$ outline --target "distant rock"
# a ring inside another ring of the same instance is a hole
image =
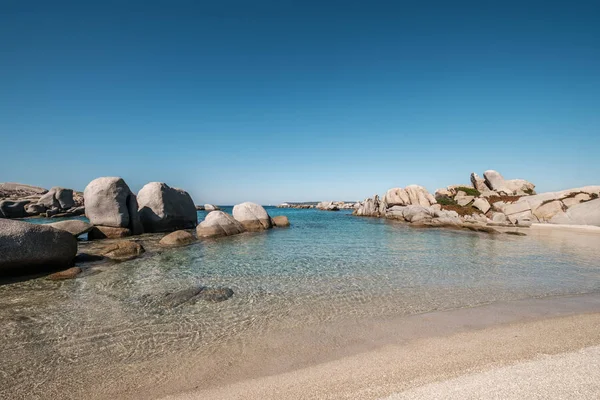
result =
[[[381,202],[378,195],[374,195],[373,197],[365,199],[362,204],[352,213],[357,216],[378,217],[385,215],[385,203]]]
[[[122,178],[116,177],[102,177],[96,179],[89,183],[84,192],[85,209],[85,213],[91,224],[108,227],[129,229],[130,233],[136,235],[143,232],[138,213],[138,205],[136,197]]]
[[[0,201],[0,218],[24,218],[28,215],[24,207],[31,202],[27,200],[17,201],[8,200]]]
[[[0,275],[23,275],[47,268],[67,268],[72,266],[77,250],[77,241],[70,233],[47,226],[25,222],[0,219]]]
[[[204,210],[209,212],[212,211],[219,210],[219,207],[209,204],[205,204],[204,206]]]
[[[73,190],[59,187],[53,187],[45,194],[39,199],[38,204],[42,205],[48,209],[56,208],[60,210],[66,210],[76,206],[73,197]]]
[[[534,189],[535,185],[525,180],[521,179],[505,180],[503,176],[498,172],[494,170],[488,170],[484,172],[485,184],[492,190],[501,194],[512,195],[522,195],[535,194]]]
[[[271,218],[263,207],[255,203],[250,202],[246,202],[234,206],[232,216],[243,225],[246,230],[251,231],[258,231],[272,228]]]
[[[34,216],[46,212],[46,207],[42,205],[33,203],[32,203],[25,205],[25,211],[28,216]]]
[[[287,216],[276,216],[271,218],[274,226],[277,227],[289,227],[290,225],[290,223]]]
[[[228,214],[222,211],[213,211],[206,216],[205,220],[200,223],[196,229],[198,239],[199,238],[204,238],[235,235],[244,232],[245,229],[241,223]]]
[[[435,197],[428,192],[424,187],[417,185],[410,185],[405,188],[395,188],[389,189],[384,197],[383,202],[389,207],[397,205],[403,206],[410,205],[418,205],[426,207],[436,203]]]
[[[174,247],[185,246],[191,244],[196,240],[193,235],[187,232],[182,230],[178,230],[169,234],[165,236],[159,241],[159,245],[166,247]]]
[[[0,199],[24,199],[31,196],[37,198],[47,192],[47,190],[43,188],[19,183],[12,183],[0,183]]]
[[[49,224],[48,225],[54,228],[66,231],[70,233],[74,236],[77,237],[83,234],[90,232],[94,227],[94,226],[84,221],[78,220],[68,220],[66,221],[62,221]]]
[[[197,215],[196,208],[192,199],[186,191],[176,188],[172,188],[166,184],[161,182],[150,182],[143,187],[138,193],[139,212],[141,221],[146,232],[167,232],[182,229],[187,229],[196,227],[197,223]]]

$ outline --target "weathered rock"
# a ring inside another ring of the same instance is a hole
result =
[[[194,242],[195,240],[194,236],[187,232],[182,230],[180,230],[171,233],[165,236],[159,241],[159,245],[166,247],[174,247],[185,246],[190,244]]]
[[[103,249],[101,255],[114,261],[125,261],[130,260],[136,258],[142,254],[145,250],[142,245],[133,241],[120,241],[109,245]]]
[[[176,188],[172,188],[165,183],[157,182],[150,182],[139,191],[137,200],[139,205],[139,215],[145,232],[167,232],[182,229],[187,229],[196,227],[197,223],[197,215],[196,208],[192,199],[186,191]]]
[[[463,195],[457,194],[455,198],[456,203],[460,206],[466,206],[472,202],[476,198],[473,196],[468,196],[465,194]],[[463,192],[458,192],[461,193],[465,193]]]
[[[510,222],[513,224],[521,226],[531,226],[533,216],[531,210],[527,210],[521,212],[512,214],[507,216]]]
[[[276,216],[271,218],[274,226],[277,227],[289,227],[290,225],[290,223],[287,217],[288,216]]]
[[[383,201],[387,206],[388,208],[397,205],[403,206],[408,205],[418,205],[426,207],[436,203],[435,199],[424,187],[417,185],[410,185],[405,188],[393,188],[388,190],[385,195]]]
[[[47,277],[48,280],[57,281],[71,279],[73,279],[82,272],[82,271],[80,267],[72,267],[66,270],[57,272],[52,274]]]
[[[131,230],[127,228],[123,228],[102,226],[95,226],[88,232],[88,240],[113,239],[121,238],[129,236],[132,234]]]
[[[235,235],[245,231],[245,230],[242,224],[230,215],[222,211],[213,211],[206,216],[205,220],[200,223],[196,229],[198,238],[202,238]]]
[[[484,179],[480,177],[475,173],[473,172],[470,177],[471,181],[472,184],[475,189],[481,192],[485,192],[490,190],[490,189],[486,184]]]
[[[555,200],[543,204],[537,208],[533,211],[533,215],[541,222],[545,222],[550,220],[556,215],[565,212],[566,208],[563,203],[559,200]]]
[[[212,211],[219,210],[219,207],[209,204],[205,204],[204,206],[204,210],[209,212]]]
[[[245,229],[249,231],[258,231],[272,228],[271,218],[263,207],[255,203],[246,202],[234,206],[232,214],[235,219],[240,222]]]
[[[48,225],[58,229],[66,231],[72,234],[73,236],[77,237],[83,234],[91,231],[94,227],[94,226],[84,221],[78,220],[68,220],[66,221],[62,221],[49,224]]]
[[[493,170],[489,170],[484,172],[485,183],[491,190],[508,195],[517,195],[534,194],[535,185],[525,180],[521,179],[505,180],[503,176],[498,172]]]
[[[483,212],[483,213],[487,213],[491,207],[488,201],[483,198],[476,198],[473,203],[473,207]]]
[[[570,197],[565,198],[561,201],[567,208],[579,203],[590,200],[591,198],[590,194],[586,193],[580,193]]]
[[[104,177],[96,179],[89,183],[84,192],[85,206],[85,214],[93,225],[99,225],[107,227],[124,228],[128,228],[132,234],[139,234],[143,232],[143,229],[139,219],[137,201],[135,196],[122,178],[116,177]]]
[[[46,212],[46,208],[45,206],[33,203],[32,203],[25,205],[25,211],[28,216],[34,216]]]
[[[57,208],[61,210],[66,210],[75,206],[75,203],[73,197],[73,190],[59,187],[53,187],[45,194],[39,199],[38,204],[42,205],[49,209],[53,208]]]
[[[7,182],[8,183],[0,183],[0,198],[15,199],[23,199],[28,196],[40,196],[46,193],[47,191],[46,189],[39,187],[24,184]]]
[[[361,216],[378,217],[385,214],[385,210],[388,206],[383,202],[381,202],[378,195],[376,195],[371,198],[367,198],[353,213],[354,215]]]
[[[27,200],[17,201],[8,200],[4,200],[0,202],[0,218],[23,218],[27,216],[27,214],[25,210],[25,206],[31,202]]]
[[[9,220],[0,220],[0,274],[7,275],[23,275],[43,269],[54,268],[66,268],[71,266],[77,252],[77,241],[70,233],[53,228],[49,226]]]
[[[577,204],[572,206],[563,214],[559,214],[553,217],[549,222],[555,224],[567,224],[600,226],[600,198]]]
[[[492,216],[492,221],[497,224],[506,224],[508,221],[508,219],[504,213],[500,212],[494,212]]]
[[[404,207],[403,214],[405,220],[412,223],[431,219],[434,214],[430,208],[417,205],[409,205]]]

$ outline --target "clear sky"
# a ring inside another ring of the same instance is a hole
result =
[[[600,183],[600,2],[596,1],[342,1],[100,1],[5,1],[0,2],[0,179],[49,187],[58,185],[82,190],[90,180],[100,176],[122,176],[136,192],[148,181],[160,181],[189,190],[196,203],[230,204],[247,200],[265,204],[292,201],[361,199],[394,187],[417,183],[431,190],[451,184],[468,182],[469,173],[497,169],[507,178],[524,178],[536,183],[538,192]]]

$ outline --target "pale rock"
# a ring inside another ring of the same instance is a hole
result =
[[[272,222],[270,217],[264,208],[260,205],[250,202],[244,202],[233,207],[233,217],[242,224],[247,231],[258,231],[272,228]]]
[[[191,197],[186,191],[177,188],[173,188],[162,182],[150,182],[143,187],[138,193],[137,199],[138,203],[138,210],[143,227],[145,232],[168,232],[183,229],[194,228],[197,224],[197,214],[195,205]]]
[[[208,214],[204,220],[196,227],[197,236],[200,238],[235,235],[244,232],[245,230],[241,223],[230,215],[222,211],[213,211]]]
[[[600,199],[596,199],[574,205],[567,210],[566,213],[554,216],[549,223],[558,224],[593,225],[596,226],[600,226]]]
[[[483,198],[478,198],[474,200],[473,205],[474,208],[478,209],[484,213],[484,214],[488,212],[491,207],[488,201]]]
[[[541,222],[546,222],[553,218],[556,215],[563,212],[565,207],[560,200],[555,200],[544,204],[540,206],[533,211],[533,215]]]

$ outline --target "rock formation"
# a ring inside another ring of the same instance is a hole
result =
[[[86,216],[93,225],[112,228],[120,228],[128,230],[130,234],[141,234],[143,230],[138,213],[138,205],[136,197],[122,178],[116,177],[102,177],[94,180],[88,184],[84,191],[85,211]]]
[[[165,232],[183,229],[194,228],[197,224],[197,215],[196,208],[192,199],[187,192],[181,189],[169,187],[167,184],[159,182],[152,182],[147,184],[139,191],[137,200],[139,205],[139,215],[145,232]]]

